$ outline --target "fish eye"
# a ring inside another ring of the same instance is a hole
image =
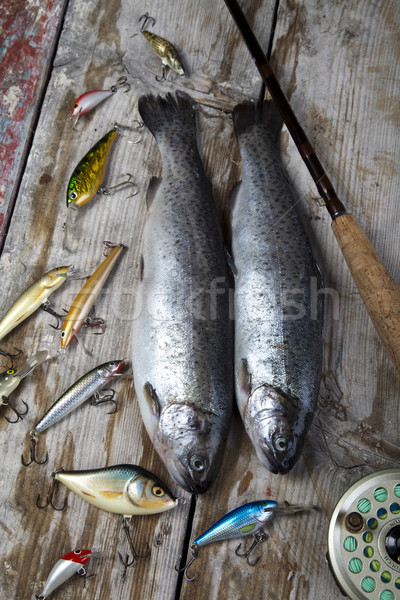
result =
[[[7,374],[10,375],[14,374],[15,371],[11,369],[7,371]]]
[[[287,438],[281,435],[276,437],[273,442],[275,449],[280,452],[283,452],[287,450],[289,445],[288,440]]]
[[[194,455],[190,457],[189,462],[190,465],[193,470],[197,472],[201,472],[204,471],[205,467],[205,462],[202,457],[197,455]]]
[[[62,331],[61,336],[61,338],[64,338],[66,334],[66,332],[64,331]]]
[[[76,192],[74,191],[72,191],[71,193],[70,191],[69,198],[73,200],[77,198],[78,196]]]
[[[77,102],[74,106],[74,109],[76,109],[80,106],[79,105]]]
[[[153,485],[152,492],[153,492],[155,496],[160,497],[164,495],[164,490],[160,487],[156,485],[154,487]]]
[[[78,554],[77,555],[81,554],[82,551],[79,549],[75,550],[74,549],[74,554]]]

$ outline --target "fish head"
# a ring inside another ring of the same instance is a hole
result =
[[[137,469],[138,473],[128,482],[126,489],[127,496],[130,502],[141,509],[142,514],[157,514],[174,508],[178,502],[164,483],[156,477],[143,469]]]
[[[246,429],[256,450],[257,456],[264,466],[273,473],[285,474],[291,470],[300,455],[307,427],[305,411],[300,409],[298,399],[285,393],[281,389],[265,384],[256,388],[249,396],[244,416],[244,421]]]
[[[157,430],[153,441],[157,451],[175,482],[188,492],[199,494],[206,492],[216,477],[220,467],[227,433],[226,429],[218,416],[209,411],[198,408],[194,408],[191,404],[182,402],[175,402],[167,405],[161,413]]]

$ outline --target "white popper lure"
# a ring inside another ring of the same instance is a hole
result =
[[[43,590],[41,594],[35,596],[37,600],[43,600],[49,596],[52,592],[76,573],[82,577],[86,577],[86,571],[84,567],[89,561],[93,551],[90,549],[72,551],[60,558],[54,566],[48,577]]]

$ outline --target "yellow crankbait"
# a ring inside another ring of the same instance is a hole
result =
[[[163,73],[161,78],[155,78],[158,80],[165,79],[165,70],[168,68],[182,76],[185,75],[182,63],[176,50],[172,44],[167,40],[145,29],[146,24],[150,19],[155,25],[155,20],[147,13],[141,17],[138,21],[145,20],[140,30],[143,35],[149,42],[154,51],[160,59],[163,65]]]
[[[7,334],[34,312],[42,305],[45,304],[51,294],[60,287],[67,277],[73,273],[73,266],[63,266],[54,269],[46,273],[24,291],[18,298],[0,321],[0,340],[2,340]]]

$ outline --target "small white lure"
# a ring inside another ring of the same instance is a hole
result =
[[[119,78],[116,84],[111,86],[108,90],[97,90],[89,91],[83,94],[75,101],[72,112],[71,118],[76,117],[73,126],[74,128],[77,123],[80,116],[85,114],[88,112],[104,100],[116,93],[119,88],[124,86],[128,88],[124,91],[129,92],[131,85],[127,82],[127,78],[123,76]]]
[[[76,573],[83,577],[87,577],[85,568],[84,567],[89,561],[93,551],[90,549],[72,551],[60,558],[54,566],[48,577],[43,590],[41,594],[35,596],[37,600],[43,600],[49,596],[54,590],[60,586]]]

